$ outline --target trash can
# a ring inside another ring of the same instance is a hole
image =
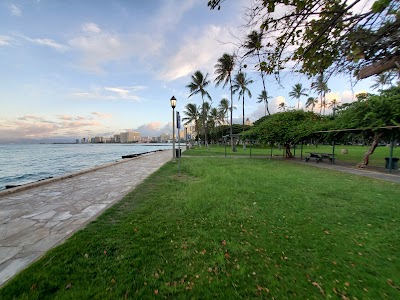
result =
[[[395,157],[392,158],[391,169],[398,169],[398,164],[399,158]],[[389,157],[385,157],[385,168],[388,169],[389,169],[389,163],[390,159]]]
[[[176,158],[177,158],[181,157],[181,149],[175,149],[176,153]]]

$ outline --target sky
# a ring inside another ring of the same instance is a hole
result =
[[[226,1],[221,10],[210,11],[205,0],[160,0],[136,1],[75,0],[65,1],[43,0],[0,0],[0,142],[12,142],[20,139],[69,138],[73,140],[77,138],[112,135],[127,131],[139,131],[144,136],[158,136],[162,133],[172,132],[172,111],[169,100],[174,95],[177,100],[176,110],[182,114],[187,103],[201,104],[201,96],[195,95],[188,99],[191,76],[197,69],[208,75],[211,81],[208,91],[212,98],[212,106],[216,108],[223,97],[229,98],[229,89],[214,86],[214,66],[223,53],[232,53],[240,39],[250,32],[251,28],[244,27],[243,12],[249,0]],[[279,85],[272,76],[267,76],[267,92],[274,98],[270,100],[270,113],[277,112],[278,103],[285,102],[289,106],[297,106],[297,101],[287,96],[296,83],[302,83],[303,87],[310,88],[312,81],[303,76],[287,73]],[[350,76],[330,78],[328,85],[331,90],[327,95],[327,102],[335,98],[342,103],[353,101],[354,93],[371,91],[372,79],[361,80],[352,88]],[[245,118],[255,121],[264,115],[264,106],[256,101],[262,89],[261,77],[251,65],[246,69],[247,75],[255,82],[249,86],[253,98],[245,98]],[[242,104],[234,94],[234,123],[242,123]],[[303,97],[299,107],[303,107],[307,97]]]

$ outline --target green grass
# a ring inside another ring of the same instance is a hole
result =
[[[168,163],[122,200],[62,245],[52,250],[0,290],[0,299],[124,299],[169,298],[234,299],[238,298],[299,299],[400,299],[400,266],[399,185],[357,176],[275,160],[203,158],[182,158],[182,175],[177,177],[177,163]]]
[[[369,146],[339,145],[335,145],[335,156],[338,163],[342,162],[351,163],[355,165],[362,161],[364,154],[369,148]],[[225,146],[219,145],[211,145],[208,150],[205,146],[200,147],[197,146],[193,149],[184,152],[184,155],[191,156],[225,156]],[[374,154],[370,156],[370,161],[368,165],[385,168],[385,157],[389,157],[390,147],[381,146],[376,148]],[[326,145],[311,146],[303,145],[303,157],[308,156],[308,152],[313,152],[332,153],[332,146]],[[250,157],[250,146],[247,146],[244,150],[242,145],[237,146],[237,152],[232,152],[229,144],[226,148],[226,156],[245,156]],[[254,157],[260,156],[269,157],[271,156],[271,148],[266,147],[266,148],[255,146],[251,146],[251,156]],[[274,147],[272,150],[272,157],[283,157],[284,151]],[[299,158],[301,154],[301,146],[297,144],[295,151],[292,148],[292,153]],[[393,156],[400,158],[400,147],[394,147]],[[341,153],[341,149],[347,149],[349,153],[345,154]]]

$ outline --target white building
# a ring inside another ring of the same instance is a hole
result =
[[[121,143],[130,143],[137,142],[141,140],[141,134],[138,132],[125,132],[120,134],[120,139]]]

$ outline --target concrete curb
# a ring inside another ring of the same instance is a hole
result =
[[[170,151],[169,149],[163,150],[151,151],[148,153],[142,154],[136,157],[126,159],[122,159],[118,161],[91,168],[82,170],[74,173],[71,173],[52,178],[42,180],[31,183],[26,184],[13,188],[0,191],[0,197],[15,193],[37,187],[47,184],[65,179],[71,178],[77,176],[95,171],[108,167],[116,165],[134,160],[146,156],[151,155],[157,152],[164,151]]]

